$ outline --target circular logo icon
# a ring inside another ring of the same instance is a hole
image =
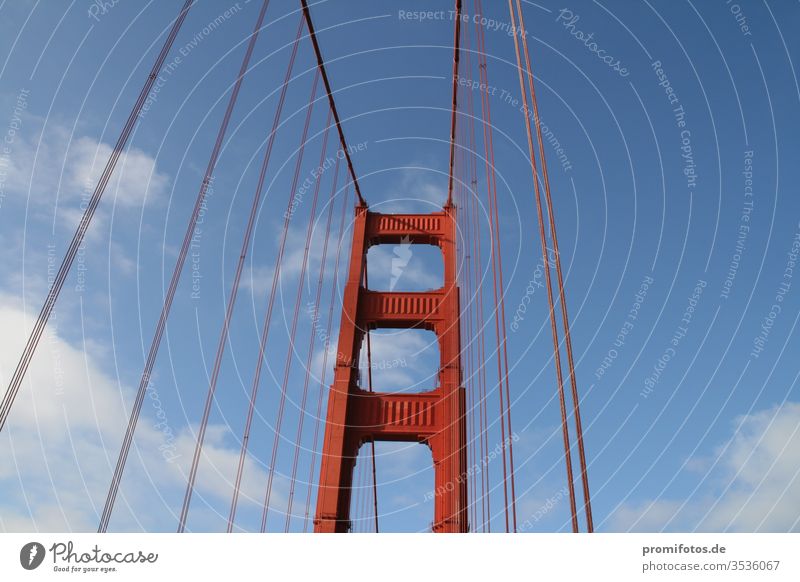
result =
[[[44,546],[37,542],[29,542],[23,546],[20,552],[20,562],[23,568],[27,570],[33,570],[40,566],[44,559],[46,552]]]

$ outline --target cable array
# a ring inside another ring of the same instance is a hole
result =
[[[574,485],[573,470],[560,348],[551,277],[551,271],[537,168],[537,158],[532,135],[530,113],[532,109],[537,136],[539,158],[541,162],[542,180],[544,186],[550,235],[557,279],[558,293],[564,331],[574,417],[576,425],[579,460],[584,499],[584,511],[589,532],[593,532],[593,524],[582,428],[573,357],[560,256],[557,239],[553,205],[545,157],[541,126],[534,88],[534,81],[520,0],[508,0],[512,29],[520,33],[513,35],[523,106],[522,112],[524,116],[533,179],[541,246],[542,250],[556,368],[570,503],[570,508],[573,532],[579,531]],[[519,37],[521,36],[525,60],[523,69]]]
[[[469,27],[462,27],[462,0],[455,0],[447,198],[445,209],[456,210],[460,238],[457,248],[459,265],[458,282],[463,299],[459,321],[466,379],[465,435],[449,445],[460,454],[464,445],[469,466],[480,469],[468,475],[466,516],[474,531],[492,531],[492,485],[489,468],[490,428],[499,423],[504,527],[506,532],[517,532],[517,505],[512,420],[512,401],[506,322],[500,202],[498,195],[491,105],[487,91],[480,91],[480,117],[476,116],[473,95],[468,90],[465,101],[459,101],[462,36],[466,50],[466,70],[472,75],[474,54],[481,86],[489,87],[485,31],[481,24],[483,12],[481,0],[474,0],[474,38],[471,44]],[[226,529],[234,530],[264,364],[270,354],[269,336],[310,128],[321,78],[328,106],[320,151],[319,168],[327,161],[330,130],[335,127],[339,143],[326,214],[321,260],[313,292],[313,329],[308,338],[283,530],[289,532],[294,516],[295,500],[310,389],[318,388],[307,488],[303,510],[303,532],[308,530],[314,476],[317,463],[329,348],[342,246],[339,241],[333,268],[319,386],[312,382],[312,366],[317,348],[317,328],[325,285],[341,159],[349,172],[341,206],[337,239],[343,236],[348,207],[355,203],[362,212],[367,204],[359,185],[307,1],[301,0],[301,14],[263,155],[224,312],[176,531],[184,533],[203,455],[204,442],[216,396],[246,258],[251,251],[254,228],[262,206],[268,172],[304,28],[308,31],[316,61],[299,144],[293,154],[295,164],[259,337]],[[579,530],[567,397],[558,328],[562,326],[570,390],[587,531],[594,531],[580,405],[552,197],[521,0],[508,0],[534,191],[539,240],[544,264],[573,532]],[[97,531],[107,531],[159,350],[196,226],[210,187],[232,117],[270,2],[263,0],[229,96],[183,238],[148,351]],[[174,22],[112,151],[50,289],[0,405],[0,426],[2,430],[58,296],[119,158],[130,137],[144,103],[194,1],[186,0]],[[267,532],[301,307],[309,265],[322,180],[318,175],[310,207],[277,404],[259,530]],[[375,442],[371,440],[371,468],[356,466],[351,505],[357,528],[367,529],[370,480],[374,531],[379,532],[378,496]],[[497,366],[497,417],[489,413],[490,386],[486,366],[493,357]],[[479,191],[485,188],[489,249],[485,250],[479,212]],[[481,124],[485,182],[479,189],[476,120]],[[366,329],[367,389],[373,393],[371,333]],[[491,275],[490,317],[486,319],[483,261]],[[492,319],[495,351],[489,354],[484,329]],[[369,289],[366,265],[363,270],[363,287]],[[350,184],[355,195],[349,204]],[[555,312],[559,303],[560,323]]]

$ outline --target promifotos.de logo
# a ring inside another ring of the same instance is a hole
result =
[[[33,570],[41,565],[45,557],[46,552],[44,547],[41,543],[35,542],[29,542],[23,546],[20,552],[20,562],[23,568],[27,570]]]

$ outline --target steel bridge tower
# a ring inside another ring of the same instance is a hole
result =
[[[465,392],[463,385],[460,359],[459,290],[456,279],[456,208],[449,202],[440,212],[428,214],[385,214],[370,212],[364,204],[356,206],[348,277],[345,285],[338,348],[333,381],[329,395],[315,521],[315,532],[348,532],[352,526],[349,518],[353,473],[359,449],[363,444],[378,441],[424,442],[431,450],[435,472],[435,483],[433,531],[455,533],[469,531],[467,516]],[[368,391],[360,383],[358,367],[362,341],[367,331],[379,328],[413,328],[433,331],[438,337],[441,359],[437,386],[428,392],[395,394]],[[437,245],[441,250],[444,263],[444,281],[441,289],[425,292],[393,292],[368,290],[365,285],[366,253],[371,245],[399,243]]]

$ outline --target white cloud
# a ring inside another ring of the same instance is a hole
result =
[[[378,199],[370,198],[371,209],[377,212],[386,213],[428,213],[440,211],[447,199],[447,176],[427,169],[422,164],[417,167],[404,169],[396,183],[396,187],[385,193],[376,193]]]
[[[371,351],[373,371],[373,383],[375,391],[390,392],[419,392],[433,390],[438,384],[437,374],[439,369],[438,350],[438,341],[433,333],[420,330],[403,329],[401,330],[386,330],[371,333]],[[362,357],[366,358],[366,342],[362,348]],[[366,370],[362,374],[362,381],[366,383]],[[360,364],[366,368],[366,360]]]
[[[307,224],[295,225],[290,223],[287,235],[283,259],[281,263],[279,289],[291,290],[292,296],[297,284],[296,278],[302,270],[307,234]],[[282,225],[274,230],[274,246],[263,263],[257,264],[250,263],[242,276],[242,285],[258,298],[265,297],[271,288],[275,269],[274,264],[280,245],[283,229]],[[305,297],[311,296],[316,287],[317,276],[323,253],[325,228],[318,221],[313,230],[309,246],[305,280]],[[335,263],[338,241],[331,236],[328,245],[326,260],[326,272],[329,276]],[[343,268],[349,257],[343,252],[339,264]],[[345,243],[345,249],[349,248],[349,243]]]
[[[729,488],[711,508],[704,520],[704,525],[710,529],[731,529],[741,531],[800,531],[800,423],[800,403],[788,402],[780,406],[743,417],[736,422],[742,424],[727,449],[718,451],[724,470],[732,477]]]
[[[135,274],[138,268],[137,263],[132,258],[128,256],[123,246],[113,241],[110,244],[111,258],[111,262],[117,273],[126,276],[130,276]]]
[[[93,356],[65,342],[51,326],[46,330],[15,403],[7,425],[0,437],[0,531],[95,531],[127,419],[133,391],[103,371]],[[148,394],[111,523],[111,530],[172,530],[177,524],[175,516],[194,446],[194,433],[177,425],[173,434],[156,425],[161,416],[153,413],[157,394]],[[212,513],[203,501],[228,507],[239,453],[238,443],[231,439],[228,427],[211,425],[208,430],[189,525],[196,528],[222,527],[224,520]],[[0,296],[0,384],[5,388],[32,323],[9,296]],[[245,469],[240,508],[261,506],[267,474],[250,458]],[[271,505],[279,512],[285,511],[285,484],[278,478]],[[167,426],[178,420],[177,410],[172,415],[160,404]]]
[[[371,351],[373,371],[373,389],[379,392],[421,392],[433,390],[438,382],[438,345],[436,337],[432,332],[410,329],[401,330],[384,330],[371,333]],[[325,385],[331,385],[338,346],[338,329],[333,328],[328,346],[327,369],[325,376]],[[312,386],[317,386],[321,378],[321,371],[324,358],[323,343],[319,335],[311,365]],[[360,363],[362,388],[367,389],[366,340],[361,346],[361,359]],[[327,321],[327,311],[324,311],[318,334],[324,334],[324,326]],[[334,321],[339,319],[339,311],[334,311]],[[300,317],[309,317],[303,313]]]
[[[264,265],[247,267],[242,274],[241,286],[251,292],[258,301],[266,298],[266,294],[270,291],[272,283],[274,271],[273,267],[268,267]]]
[[[657,531],[667,530],[688,531],[788,532],[800,530],[800,407],[800,403],[786,402],[781,405],[737,418],[734,423],[735,430],[730,439],[723,445],[715,449],[713,459],[692,459],[693,468],[709,467],[696,494],[686,501],[660,498],[640,503],[625,503],[611,517],[612,530]]]
[[[112,146],[87,136],[71,135],[69,128],[56,122],[43,123],[41,119],[33,116],[25,116],[23,127],[28,128],[24,134],[19,133],[11,149],[6,187],[9,192],[21,199],[30,196],[30,202],[47,212],[52,212],[57,200],[60,208],[65,214],[63,218],[73,224],[82,199],[90,196],[113,150]],[[162,197],[166,192],[170,181],[167,175],[156,170],[156,160],[140,149],[133,147],[122,153],[105,191],[104,199],[113,200],[123,209],[140,207],[144,202]]]

